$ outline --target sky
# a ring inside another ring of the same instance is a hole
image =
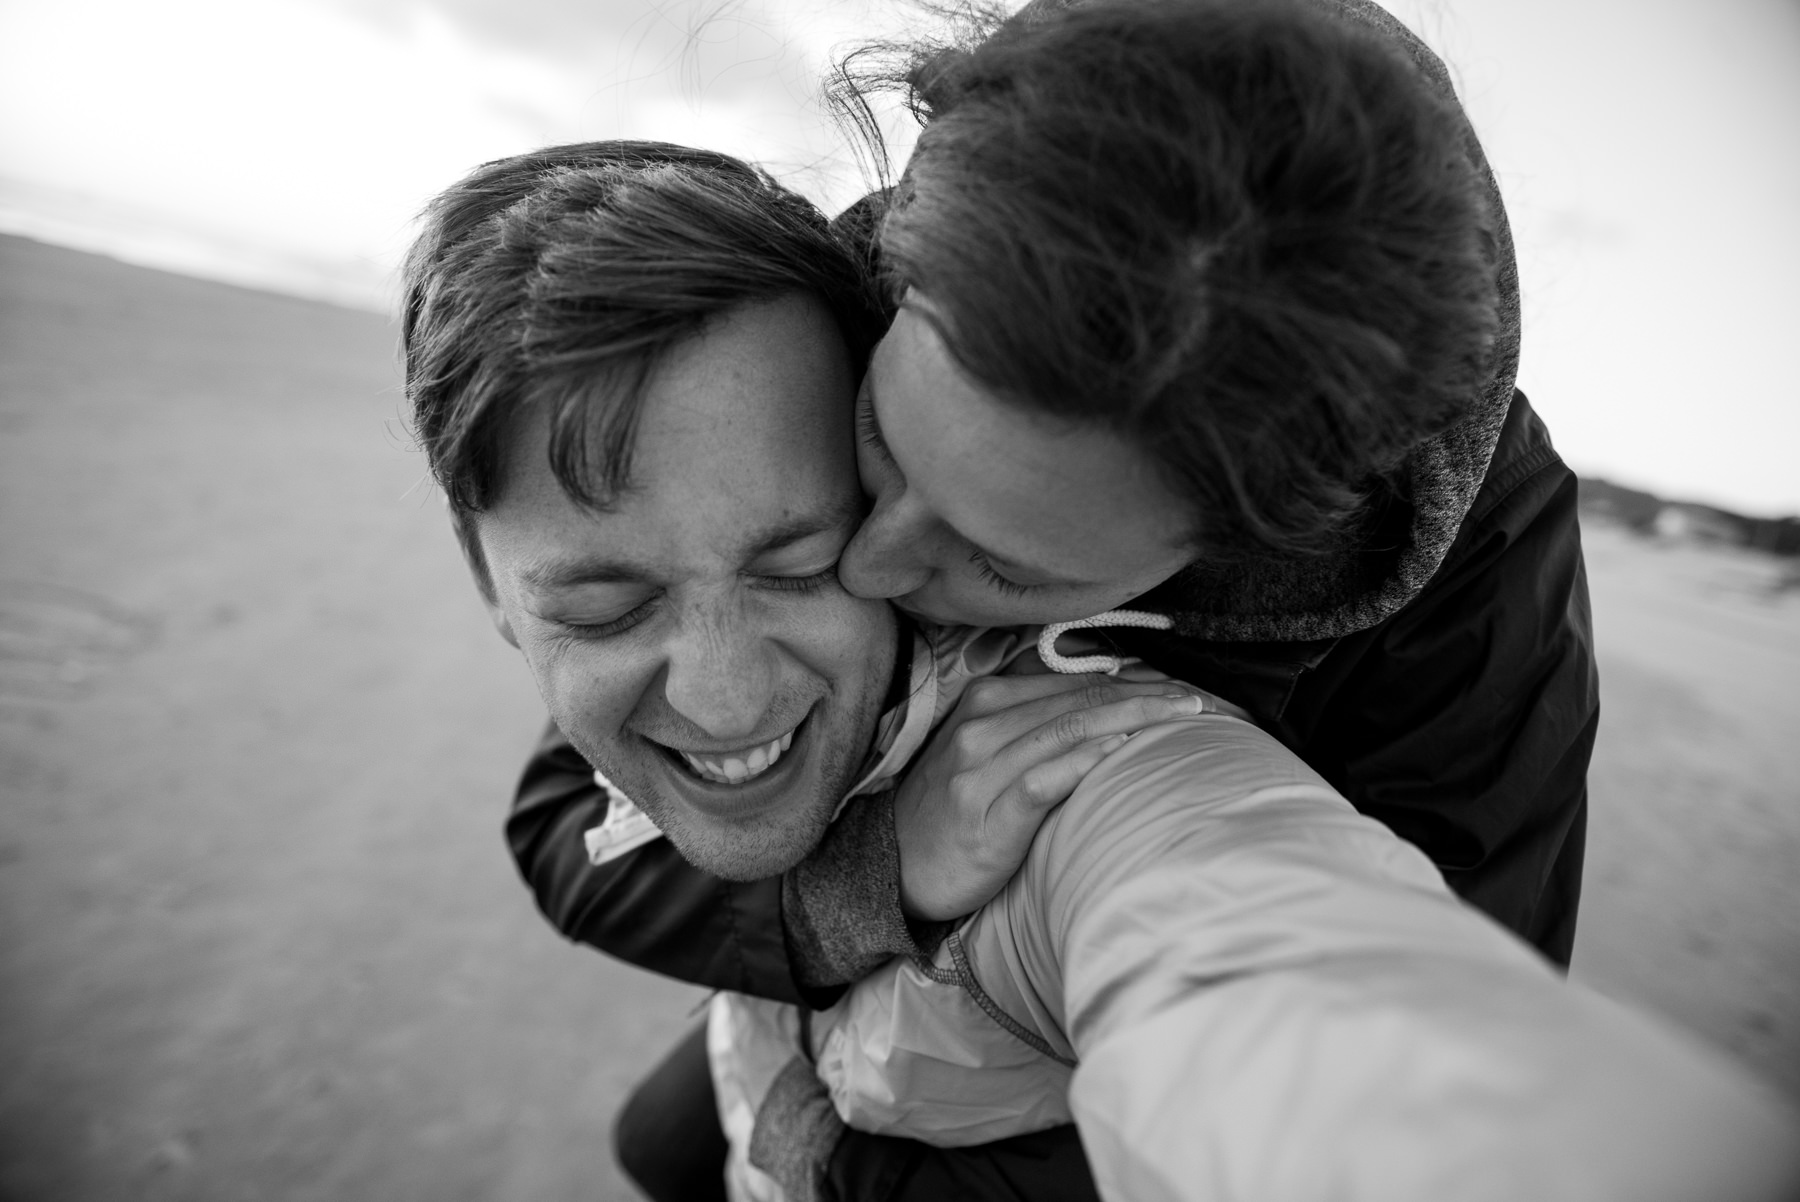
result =
[[[477,163],[539,145],[590,138],[651,137],[720,149],[759,161],[833,212],[861,192],[866,177],[818,101],[818,80],[835,50],[919,26],[904,0],[156,0],[0,0],[0,229],[169,269],[378,309],[392,305],[394,269],[417,211],[431,195]],[[1392,0],[1390,8],[1444,55],[1501,180],[1519,248],[1526,326],[1520,381],[1573,467],[1623,483],[1761,514],[1800,512],[1800,190],[1800,0]]]

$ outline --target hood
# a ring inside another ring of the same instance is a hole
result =
[[[1397,612],[1422,590],[1444,560],[1482,486],[1514,393],[1520,342],[1520,310],[1517,265],[1505,209],[1496,180],[1465,113],[1465,151],[1486,185],[1496,259],[1500,326],[1488,375],[1473,406],[1460,421],[1419,445],[1406,459],[1389,515],[1357,545],[1337,555],[1302,561],[1268,560],[1217,567],[1196,563],[1130,606],[1172,614],[1178,634],[1203,640],[1288,642],[1331,639],[1374,626]],[[1369,0],[1316,0],[1343,18],[1372,30],[1401,47],[1433,87],[1454,102],[1455,89],[1444,62],[1398,20]]]

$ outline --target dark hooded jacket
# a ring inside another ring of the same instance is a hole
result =
[[[1174,630],[1121,632],[1118,646],[1159,668],[1238,703],[1356,805],[1426,851],[1460,895],[1564,965],[1571,955],[1582,868],[1587,768],[1598,721],[1598,687],[1577,517],[1576,481],[1514,380],[1518,354],[1518,282],[1504,209],[1472,130],[1467,151],[1488,181],[1500,270],[1502,334],[1486,384],[1458,423],[1414,449],[1395,488],[1337,557],[1222,570],[1196,564],[1129,606],[1172,615]],[[898,905],[898,852],[889,804],[850,806],[811,856],[779,880],[727,883],[688,866],[667,841],[654,842],[598,867],[589,864],[582,833],[604,819],[607,801],[582,758],[553,727],[526,768],[506,831],[516,861],[547,917],[565,935],[652,970],[706,986],[819,1005],[886,958],[916,947]],[[1093,1196],[1068,1184],[1069,1157],[1080,1158],[1071,1129],[1025,1140],[1026,1152],[926,1149],[852,1132],[839,1146],[831,1181],[847,1196],[888,1196],[903,1177],[946,1197]],[[1326,0],[1341,13],[1402,45],[1425,76],[1453,95],[1443,63],[1389,15],[1365,0]]]

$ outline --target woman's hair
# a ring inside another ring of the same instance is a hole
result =
[[[859,254],[807,200],[782,187],[764,172],[729,156],[660,143],[615,141],[554,147],[485,164],[433,200],[404,266],[403,349],[413,428],[438,482],[459,515],[487,508],[496,496],[504,440],[523,412],[540,405],[550,412],[549,464],[563,489],[580,503],[603,507],[626,483],[643,385],[666,353],[736,307],[798,293],[817,297],[835,317],[858,373],[885,320]]]
[[[1471,159],[1461,111],[1399,49],[1317,4],[1287,0],[1041,0],[1009,20],[967,23],[959,45],[917,48],[897,72],[878,55],[851,56],[841,67],[836,99],[859,126],[872,90],[899,84],[926,125],[879,228],[879,256],[890,290],[922,292],[952,356],[973,378],[1012,404],[1115,431],[1143,450],[1193,512],[1196,545],[1210,558],[1321,553],[1339,545],[1373,495],[1394,481],[1407,451],[1467,411],[1487,374],[1498,327],[1497,267],[1484,174]]]

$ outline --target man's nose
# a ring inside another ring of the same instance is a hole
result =
[[[875,600],[903,596],[921,588],[931,576],[933,554],[940,552],[945,536],[941,525],[904,489],[897,497],[886,493],[876,495],[873,508],[839,557],[838,578],[843,587],[853,595]]]
[[[740,605],[726,599],[714,604],[688,606],[667,649],[667,667],[664,687],[665,699],[672,708],[710,737],[723,743],[757,734],[773,701],[778,683],[777,653],[768,632],[760,630]]]

